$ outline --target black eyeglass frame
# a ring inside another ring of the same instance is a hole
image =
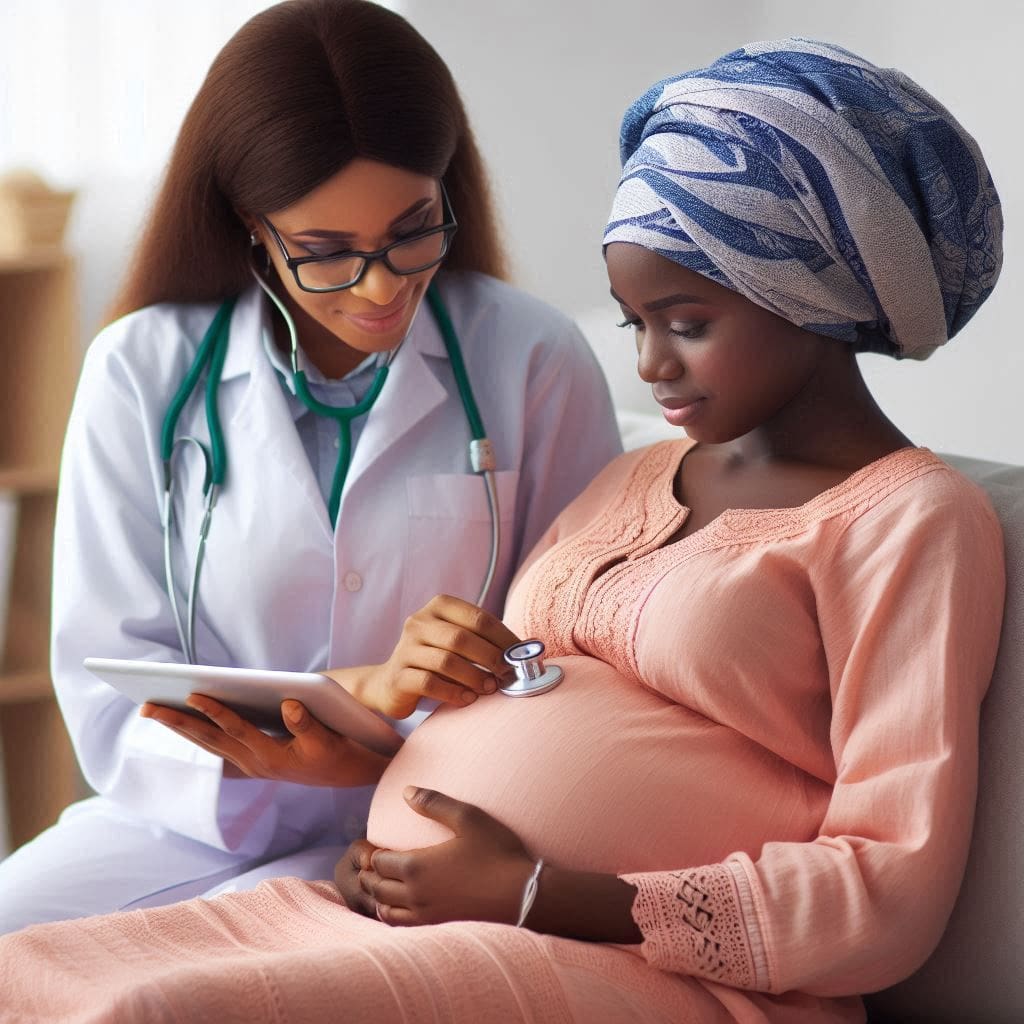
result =
[[[397,240],[376,251],[366,252],[352,250],[324,256],[291,257],[288,252],[277,230],[267,217],[261,215],[260,219],[274,237],[286,265],[293,275],[297,286],[303,291],[320,294],[345,290],[358,284],[374,261],[382,261],[394,275],[407,276],[422,272],[442,262],[450,249],[452,239],[458,227],[443,181],[439,181],[442,203],[442,224]],[[326,287],[311,287],[303,284],[300,278],[300,268],[304,265],[329,262],[360,257],[364,262],[353,280],[345,284]],[[387,255],[395,248],[441,233],[446,236],[440,255],[434,260],[416,268],[405,270],[394,267]]]

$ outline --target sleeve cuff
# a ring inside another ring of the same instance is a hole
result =
[[[738,988],[759,989],[766,986],[767,972],[759,969],[758,962],[764,958],[754,953],[743,910],[745,877],[740,881],[731,865],[717,864],[677,872],[628,874],[620,877],[638,890],[632,908],[633,918],[644,938],[639,951],[650,964],[658,969],[697,976]]]

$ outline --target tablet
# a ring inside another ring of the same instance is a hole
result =
[[[330,729],[386,756],[394,754],[403,742],[401,735],[383,718],[360,703],[339,684],[322,674],[86,657],[82,666],[139,705],[148,701],[196,714],[184,701],[192,693],[208,696],[228,706],[264,731],[287,734],[280,712],[280,703],[286,699],[300,700],[313,716]]]

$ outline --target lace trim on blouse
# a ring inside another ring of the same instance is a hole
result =
[[[639,549],[656,549],[670,536],[685,513],[674,500],[670,489],[652,486],[667,473],[670,481],[681,457],[677,442],[655,446],[637,463],[621,491],[628,506],[614,505],[608,507],[579,533],[557,544],[534,563],[521,585],[527,594],[522,613],[526,632],[544,636],[549,657],[590,653],[589,645],[577,643],[577,628],[593,581],[617,563],[623,562]],[[639,501],[630,500],[633,495],[641,496]],[[602,636],[602,647],[609,638]]]
[[[652,966],[662,970],[692,975],[743,989],[767,989],[768,981],[762,950],[753,950],[751,940],[759,935],[757,928],[748,926],[741,909],[743,902],[739,889],[742,873],[735,874],[726,863],[673,872],[628,874],[620,877],[638,889],[632,908],[633,918],[644,937],[640,952]]]
[[[780,509],[727,509],[701,529],[664,548],[664,544],[682,525],[688,512],[674,497],[674,480],[681,461],[695,443],[688,440],[658,442],[643,453],[620,488],[619,499],[576,534],[561,541],[537,560],[523,583],[528,595],[523,611],[526,632],[546,637],[549,656],[596,654],[642,685],[636,661],[635,639],[645,601],[660,581],[680,564],[707,551],[731,545],[773,542],[796,534],[832,517],[854,515],[908,478],[944,466],[928,449],[906,447],[874,461],[800,506]]]

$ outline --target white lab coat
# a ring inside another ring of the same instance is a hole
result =
[[[198,662],[304,671],[381,662],[391,653],[406,617],[440,591],[475,600],[486,572],[491,523],[483,480],[468,470],[468,428],[439,330],[424,303],[357,444],[333,533],[324,501],[276,376],[261,345],[267,304],[254,286],[236,304],[218,400],[228,454],[227,481],[215,508],[199,590],[195,651]],[[245,865],[326,839],[344,842],[360,830],[370,790],[336,790],[265,781],[222,779],[222,761],[153,722],[139,718],[136,706],[81,668],[85,656],[177,661],[183,660],[165,588],[160,517],[163,481],[159,434],[168,402],[184,375],[217,306],[164,304],[132,314],[103,330],[88,352],[70,421],[62,465],[55,542],[52,664],[55,687],[85,778],[102,798],[76,806],[67,816],[79,829],[91,813],[146,824],[154,838],[191,841],[190,857],[223,869],[225,853]],[[437,279],[460,341],[470,380],[497,458],[503,546],[488,606],[499,614],[513,572],[556,513],[621,449],[607,386],[585,339],[565,316],[504,284],[477,274],[441,274]],[[175,458],[181,537],[174,545],[179,604],[183,609],[201,515],[202,459],[190,445]],[[73,875],[76,850],[62,850],[61,823],[40,838],[39,863],[66,860]],[[208,438],[202,401],[194,397],[179,420],[178,433]],[[94,841],[109,844],[109,875],[116,877],[116,831],[103,826]],[[14,876],[0,864],[0,914]],[[18,856],[17,883],[26,887],[29,847]],[[159,888],[165,865],[154,855],[152,888]],[[109,909],[125,904],[113,880]]]

